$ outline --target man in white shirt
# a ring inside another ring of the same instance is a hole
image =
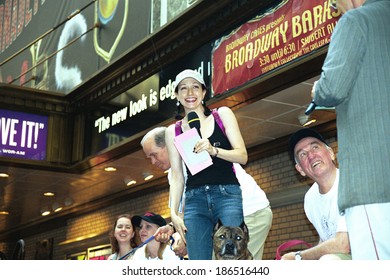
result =
[[[244,220],[248,228],[250,239],[248,247],[255,260],[261,260],[262,258],[264,248],[264,244],[272,224],[272,211],[268,200],[265,193],[258,185],[251,175],[246,173],[244,169],[238,164],[234,164],[236,176],[241,186],[243,199],[243,204]],[[153,165],[163,170],[169,170],[170,168],[169,158],[165,142],[165,127],[157,127],[148,132],[141,141],[141,145],[145,154],[151,161]],[[181,206],[184,207],[184,199]]]
[[[307,217],[318,232],[320,239],[318,245],[308,249],[296,252],[291,252],[282,256],[282,259],[289,260],[344,259],[351,259],[348,235],[345,219],[345,217],[340,215],[338,208],[338,194],[339,172],[334,162],[335,158],[334,152],[326,143],[322,136],[312,129],[306,128],[296,132],[290,137],[289,144],[290,152],[295,161],[295,166],[298,172],[303,176],[307,176],[315,181],[306,194],[304,200],[304,209]]]

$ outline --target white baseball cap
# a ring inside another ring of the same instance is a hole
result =
[[[200,83],[206,87],[204,80],[201,74],[195,70],[187,69],[185,70],[184,70],[177,75],[175,81],[175,86],[174,91],[177,92],[177,87],[182,80],[186,78],[192,78],[196,80]]]

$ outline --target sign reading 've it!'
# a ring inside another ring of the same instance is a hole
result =
[[[48,116],[43,116],[11,111],[5,110],[0,110],[0,156],[7,157],[20,158],[36,160],[46,160],[46,146],[47,136]]]

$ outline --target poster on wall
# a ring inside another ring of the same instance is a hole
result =
[[[213,96],[219,95],[244,84],[251,80],[289,63],[294,60],[310,53],[328,44],[333,30],[340,15],[339,11],[331,6],[332,0],[314,0],[310,1],[296,0],[284,0],[277,6],[247,22],[229,34],[216,40],[212,54],[212,92]]]
[[[46,146],[48,127],[48,116],[44,116],[24,113],[5,110],[0,110],[0,157],[7,157],[37,160],[46,160]]]

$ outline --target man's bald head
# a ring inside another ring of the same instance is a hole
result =
[[[152,164],[164,171],[170,168],[170,165],[168,153],[166,146],[165,139],[165,135],[166,127],[156,127],[145,134],[140,143],[146,156],[150,159]]]

